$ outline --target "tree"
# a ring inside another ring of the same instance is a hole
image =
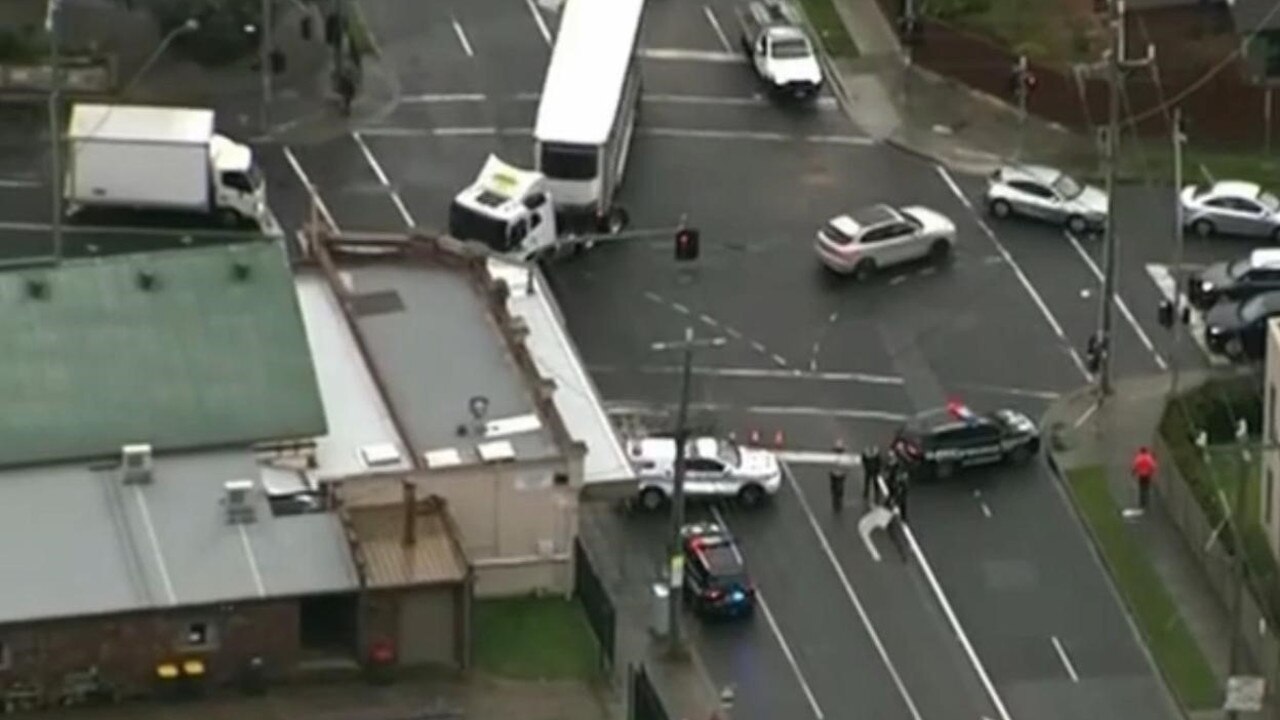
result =
[[[200,23],[199,29],[182,35],[174,40],[174,52],[203,65],[210,66],[226,65],[248,56],[258,48],[263,0],[130,0],[135,4],[140,4],[152,14],[163,36],[177,29],[189,19],[195,19]],[[276,12],[272,3],[272,13]]]

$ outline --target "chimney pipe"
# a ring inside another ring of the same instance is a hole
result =
[[[412,481],[405,479],[403,483],[404,524],[403,543],[406,547],[416,544],[416,488]]]

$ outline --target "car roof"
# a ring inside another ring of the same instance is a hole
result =
[[[1063,174],[1060,170],[1048,166],[1038,165],[1021,165],[1013,166],[1001,166],[1000,171],[1002,180],[1006,181],[1015,180],[1033,180],[1045,184],[1050,184]]]
[[[846,219],[854,225],[863,230],[888,223],[902,220],[901,212],[886,204],[878,204],[858,208],[837,219],[842,220]]]
[[[674,461],[676,448],[675,439],[668,437],[650,437],[630,441],[627,448],[630,455],[638,459]],[[687,449],[690,457],[718,457],[720,441],[717,437],[704,436],[690,439]]]
[[[1255,183],[1242,181],[1226,180],[1216,182],[1210,190],[1210,194],[1214,196],[1220,196],[1239,197],[1251,199],[1255,199],[1261,194],[1262,190],[1261,186]]]
[[[907,422],[907,429],[914,432],[929,433],[966,426],[971,423],[991,422],[988,414],[976,413],[965,407],[972,415],[972,419],[967,421],[957,414],[956,410],[951,407],[941,407],[918,413]]]
[[[1249,257],[1249,263],[1252,268],[1272,268],[1280,266],[1280,249],[1269,248],[1253,250]]]
[[[791,25],[774,25],[767,29],[768,36],[773,40],[808,40],[802,30]]]

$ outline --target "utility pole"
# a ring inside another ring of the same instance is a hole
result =
[[[1182,325],[1181,316],[1184,311],[1184,291],[1182,269],[1185,247],[1185,230],[1183,226],[1184,218],[1180,195],[1183,182],[1183,148],[1187,140],[1180,107],[1174,107],[1172,113],[1172,139],[1174,159],[1174,235],[1176,244],[1174,260],[1171,276],[1174,282],[1172,339],[1169,351],[1171,374],[1170,388],[1168,396],[1171,400],[1177,393],[1179,381],[1179,363],[1178,352]]]
[[[1096,336],[1100,348],[1099,367],[1097,375],[1100,401],[1112,393],[1112,336],[1116,267],[1116,207],[1115,190],[1117,169],[1120,125],[1120,94],[1124,70],[1143,67],[1154,61],[1154,46],[1149,46],[1146,58],[1134,61],[1125,59],[1124,16],[1124,0],[1109,0],[1108,5],[1108,24],[1110,35],[1110,47],[1106,56],[1108,87],[1108,129],[1105,140],[1104,162],[1106,177],[1105,190],[1109,201],[1105,226],[1103,282],[1098,332]]]
[[[259,28],[260,34],[260,46],[261,86],[262,96],[260,114],[261,125],[264,132],[270,128],[270,114],[269,107],[272,101],[272,88],[273,26],[271,0],[261,0],[261,11],[262,17]]]
[[[61,0],[49,0],[45,25],[49,37],[51,78],[48,99],[48,109],[49,137],[51,145],[51,223],[54,263],[61,263],[63,251],[63,146],[61,132],[61,93],[62,75],[60,23]]]
[[[687,426],[691,387],[694,348],[705,347],[722,347],[726,342],[724,337],[695,338],[693,327],[686,327],[684,340],[652,343],[651,349],[659,352],[679,349],[683,354],[680,395],[675,432],[675,455],[673,473],[671,531],[668,568],[669,634],[672,651],[678,651],[682,648],[681,615],[683,584],[683,565],[682,530],[685,520],[685,503],[684,492],[686,447],[689,440]]]

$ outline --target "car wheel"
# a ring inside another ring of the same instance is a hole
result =
[[[655,511],[661,508],[666,500],[666,496],[664,492],[658,488],[650,487],[643,490],[640,495],[640,503],[642,508],[648,511]]]
[[[1203,238],[1208,238],[1215,234],[1216,230],[1212,222],[1205,219],[1201,219],[1194,222],[1191,227],[1196,236]]]
[[[626,228],[629,223],[629,215],[623,208],[617,207],[612,207],[602,220],[600,229],[610,235],[616,235]]]
[[[945,480],[950,478],[955,474],[956,466],[954,462],[950,461],[939,461],[934,465],[933,477],[938,480]]]
[[[218,212],[218,217],[219,221],[223,226],[233,228],[239,226],[241,222],[241,217],[239,213],[229,208],[224,208]]]
[[[857,263],[853,271],[853,279],[860,282],[865,282],[873,277],[877,269],[875,262],[870,259],[865,259]]]
[[[1084,217],[1077,215],[1071,215],[1067,221],[1067,228],[1073,233],[1077,235],[1082,234],[1088,230],[1088,224]]]
[[[991,214],[998,218],[1004,219],[1012,215],[1012,209],[1010,205],[1007,201],[997,199],[991,202],[989,206]]]
[[[1234,337],[1227,340],[1224,346],[1225,354],[1233,360],[1238,360],[1242,358],[1244,353],[1243,344],[1239,338]]]
[[[929,259],[936,264],[945,264],[951,257],[952,247],[951,243],[944,239],[940,239],[934,241],[930,247],[929,252]]]
[[[737,498],[741,505],[750,508],[756,507],[763,503],[765,496],[764,490],[760,485],[752,483],[744,486],[738,491]]]
[[[1013,449],[1009,454],[1009,459],[1012,463],[1019,464],[1023,464],[1030,460],[1033,453],[1029,446],[1023,445]]]

